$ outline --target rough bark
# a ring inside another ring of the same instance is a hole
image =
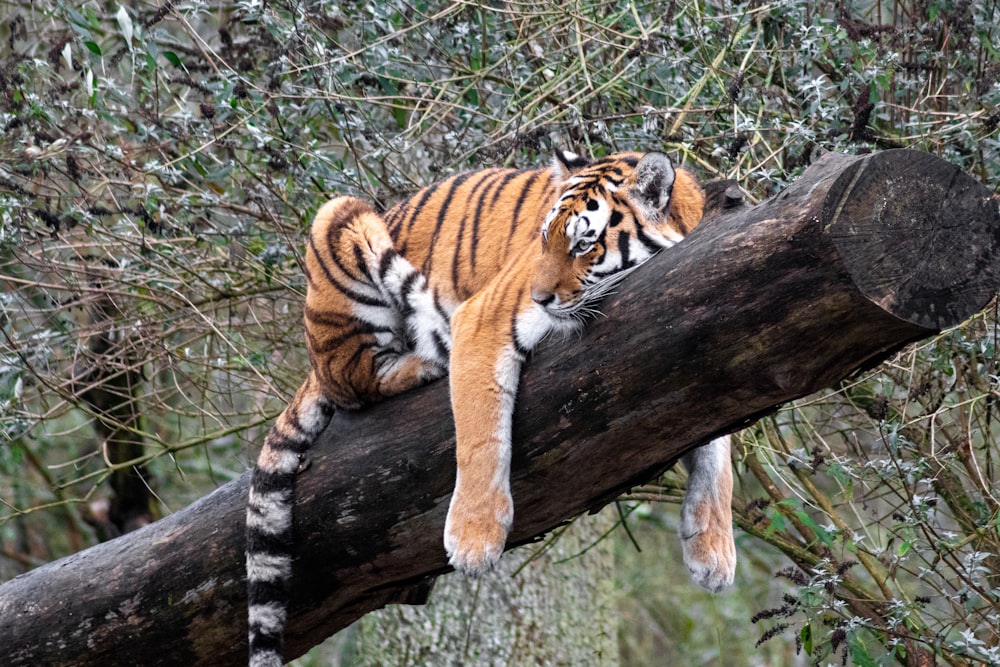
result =
[[[145,452],[145,443],[142,435],[136,395],[143,382],[138,347],[127,338],[137,334],[115,329],[113,323],[122,319],[123,313],[110,295],[105,294],[95,298],[90,314],[92,330],[88,332],[89,344],[88,367],[83,369],[83,377],[78,383],[80,398],[88,403],[94,412],[93,424],[99,447],[111,463],[118,463],[139,459]],[[90,503],[87,519],[103,539],[109,539],[134,530],[153,522],[156,516],[152,481],[145,465],[138,465],[113,472],[108,478],[111,494],[109,503],[102,498]],[[90,270],[90,283],[96,290],[101,288],[101,275],[98,269]]]
[[[685,242],[642,267],[603,306],[604,313],[580,339],[544,343],[524,370],[515,421],[512,483],[516,512],[510,545],[525,543],[668,468],[681,454],[716,434],[736,429],[784,402],[830,385],[860,367],[872,365],[901,346],[958,323],[985,305],[997,289],[1000,213],[990,192],[954,167],[929,155],[910,151],[889,151],[861,157],[826,155],[780,195],[754,208],[730,211],[706,220]],[[70,664],[227,665],[245,661],[245,610],[242,555],[246,475],[179,512],[145,528],[32,571],[0,587],[0,665]],[[453,438],[446,383],[440,382],[360,412],[338,414],[317,446],[312,465],[300,479],[296,531],[301,556],[296,562],[288,640],[290,655],[297,655],[371,610],[392,602],[421,601],[431,578],[447,569],[440,537],[453,480]]]
[[[361,667],[409,667],[474,665],[478,667],[617,667],[619,655],[617,629],[618,611],[613,586],[614,557],[611,540],[603,539],[619,519],[611,506],[596,514],[580,517],[544,544],[531,544],[507,553],[491,576],[472,579],[453,572],[438,578],[427,606],[393,605],[370,614],[362,620],[358,653],[353,663]]]

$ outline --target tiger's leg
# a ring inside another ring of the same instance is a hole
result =
[[[440,303],[425,276],[397,251],[383,219],[367,202],[351,197],[339,197],[325,204],[318,213],[311,232],[307,268],[310,285],[306,301],[309,338],[323,349],[312,354],[322,363],[321,376],[341,406],[355,407],[397,394],[443,376],[446,372],[450,345],[449,304]],[[333,355],[323,348],[325,341],[339,341]],[[350,345],[357,347],[355,352],[343,353]]]
[[[509,485],[512,415],[524,354],[518,350],[509,334],[510,314],[500,315],[483,305],[483,300],[474,298],[458,309],[452,320],[453,335],[450,376],[452,403],[456,429],[456,485],[451,501],[445,528],[444,543],[451,565],[465,574],[476,576],[489,571],[501,556],[513,519],[513,505]]]
[[[376,368],[376,377],[377,395],[381,398],[390,397],[409,390],[441,377],[447,372],[447,366],[431,362],[412,352],[401,354],[392,350],[373,351],[371,355]]]
[[[731,466],[729,436],[722,436],[684,455],[682,461],[689,474],[687,488],[681,510],[680,535],[685,563],[697,583],[711,592],[717,592],[732,584],[735,573],[736,555],[733,534],[731,509],[733,482]]]
[[[376,273],[378,287],[384,297],[391,305],[394,332],[389,339],[380,342],[378,347],[366,352],[374,363],[379,397],[386,397],[394,395],[439,378],[447,373],[451,344],[450,321],[447,307],[439,302],[424,275],[393,249],[384,255]]]
[[[452,305],[440,301],[424,276],[407,260],[393,250],[383,256],[378,269],[379,287],[386,298],[390,300],[402,321],[404,344],[416,357],[428,363],[427,373],[433,375],[430,379],[443,376],[447,369],[451,345],[450,313],[455,309]]]

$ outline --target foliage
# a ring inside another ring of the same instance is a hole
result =
[[[854,664],[1000,664],[997,629],[1000,616],[1000,511],[995,483],[1000,445],[997,436],[996,400],[998,380],[996,346],[1000,317],[996,305],[961,328],[909,349],[878,368],[843,382],[839,387],[789,406],[744,432],[736,460],[742,483],[733,503],[738,528],[780,550],[796,566],[775,568],[775,577],[791,585],[785,593],[752,616],[762,643],[792,634],[798,647],[816,664],[850,659]],[[637,491],[638,498],[661,497],[677,501],[677,485],[651,485]]]
[[[746,3],[391,1],[377,3],[280,0],[116,2],[2,0],[0,39],[0,370],[0,532],[6,576],[153,519],[244,471],[266,426],[302,377],[300,238],[318,204],[332,193],[356,193],[384,205],[453,170],[492,164],[537,165],[557,145],[596,155],[619,149],[661,148],[677,154],[705,178],[736,177],[752,201],[771,195],[797,176],[818,150],[858,151],[908,145],[937,153],[990,184],[999,176],[1000,4],[929,0],[845,3],[786,0]],[[910,660],[924,651],[951,665],[994,660],[997,649],[997,509],[994,489],[997,315],[991,311],[957,331],[902,353],[895,361],[785,411],[747,431],[741,460],[740,527],[758,541],[745,543],[744,562],[783,568],[749,553],[770,543],[802,568],[782,575],[787,596],[756,624],[798,642],[811,661],[849,660],[861,665]]]

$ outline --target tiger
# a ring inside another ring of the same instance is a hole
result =
[[[550,165],[533,169],[492,168],[460,173],[426,187],[381,215],[367,201],[351,196],[336,197],[319,208],[307,238],[304,266],[307,290],[303,317],[310,372],[266,437],[250,481],[246,520],[246,559],[250,666],[281,665],[293,552],[292,508],[297,474],[308,464],[308,451],[338,409],[354,410],[448,375],[456,436],[456,481],[446,517],[443,542],[451,567],[473,577],[489,572],[501,556],[514,518],[509,485],[512,419],[520,371],[530,352],[548,335],[577,332],[600,299],[643,262],[684,239],[701,221],[706,197],[694,176],[661,152],[623,152],[592,160],[558,149]],[[733,583],[736,557],[732,531],[730,441],[725,435],[681,457],[689,476],[679,531],[685,564],[696,582],[714,593]]]

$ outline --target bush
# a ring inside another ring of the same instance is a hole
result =
[[[5,576],[142,524],[244,471],[266,426],[303,376],[298,326],[302,290],[300,238],[318,204],[334,193],[357,193],[383,206],[457,169],[497,164],[537,165],[558,145],[597,156],[617,149],[669,149],[706,178],[736,177],[753,201],[777,193],[822,150],[862,151],[905,145],[935,152],[990,184],[998,179],[1000,104],[999,3],[946,2],[838,3],[831,2],[721,3],[271,2],[123,4],[95,0],[84,3],[3,1],[0,59],[0,320],[0,469],[5,473],[0,518]],[[767,635],[792,633],[815,662],[838,655],[862,665],[932,654],[951,665],[997,660],[997,508],[994,487],[997,315],[991,310],[961,328],[901,353],[895,360],[758,424],[744,435],[740,528],[785,553],[800,569],[783,571],[789,598],[759,615]]]

